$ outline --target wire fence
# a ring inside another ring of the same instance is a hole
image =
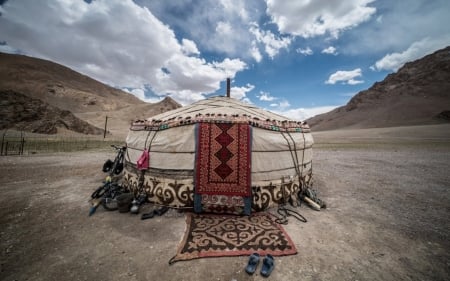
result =
[[[124,140],[109,139],[102,136],[90,136],[54,135],[41,135],[17,131],[3,130],[0,133],[0,140],[1,144],[0,155],[26,155],[59,152],[69,152],[89,150],[93,150],[110,149],[110,144],[122,144]]]

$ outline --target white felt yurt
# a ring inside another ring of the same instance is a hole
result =
[[[151,203],[181,208],[193,208],[197,211],[226,212],[247,214],[251,211],[260,211],[279,204],[289,203],[298,204],[298,196],[312,181],[312,153],[313,139],[307,123],[290,120],[284,117],[228,97],[216,96],[173,110],[154,116],[148,119],[133,122],[126,140],[128,149],[125,161],[124,178],[124,185],[136,194],[146,194]],[[144,151],[148,151],[149,167],[141,170],[137,168],[137,162]]]

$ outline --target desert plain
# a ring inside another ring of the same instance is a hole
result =
[[[21,280],[215,280],[230,281],[253,280],[450,280],[450,124],[438,125],[312,132],[315,140],[313,164],[314,189],[327,204],[327,209],[315,211],[304,204],[295,210],[307,218],[308,222],[303,223],[291,218],[288,224],[283,226],[297,247],[297,255],[275,257],[275,268],[269,278],[263,278],[258,271],[251,277],[244,270],[248,256],[207,258],[168,264],[169,259],[174,255],[185,230],[184,214],[173,209],[162,216],[142,221],[139,216],[130,213],[108,212],[100,208],[92,217],[88,216],[90,193],[100,185],[105,176],[101,170],[103,162],[115,154],[107,148],[96,151],[0,156],[0,281]],[[153,207],[148,203],[142,207],[141,214]]]

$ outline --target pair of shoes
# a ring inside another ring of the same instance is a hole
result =
[[[263,277],[269,277],[275,266],[273,255],[267,254],[265,258],[263,260],[262,267],[260,272]],[[246,272],[251,275],[255,272],[258,265],[260,259],[260,255],[258,253],[254,253],[250,255],[249,260],[245,269]]]

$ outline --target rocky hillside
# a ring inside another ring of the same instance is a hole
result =
[[[122,138],[127,134],[130,122],[135,119],[145,118],[182,106],[169,97],[158,103],[151,104],[141,101],[133,95],[106,85],[87,76],[81,74],[61,65],[45,60],[19,55],[0,53],[0,93],[9,99],[1,104],[0,114],[1,128],[13,128],[28,131],[36,131],[50,133],[58,133],[57,128],[65,128],[75,132],[89,134],[98,134],[97,128],[104,128],[106,116],[108,119],[108,125],[107,130],[114,136]],[[34,110],[39,110],[46,113],[41,114]],[[60,118],[57,114],[62,114],[65,118]],[[38,117],[39,121],[31,120]]]
[[[328,130],[342,128],[368,128],[432,124],[450,122],[450,46],[412,62],[407,63],[395,73],[388,75],[383,81],[375,83],[372,87],[355,95],[347,104],[330,112],[316,116],[307,120],[313,130]]]
[[[32,98],[23,94],[12,91],[0,91],[0,116],[3,116],[0,120],[0,129],[12,129],[44,134],[56,134],[59,128],[79,133],[98,135],[103,134],[103,130],[91,125],[87,122],[83,121],[76,117],[69,111],[60,109],[43,102],[41,100]]]
[[[81,112],[105,110],[116,110],[130,104],[140,104],[143,102],[134,96],[123,91],[108,86],[87,76],[81,74],[59,64],[50,61],[19,55],[0,53],[0,89],[5,90],[13,90],[24,94],[33,98],[39,99],[53,106],[76,113]]]

